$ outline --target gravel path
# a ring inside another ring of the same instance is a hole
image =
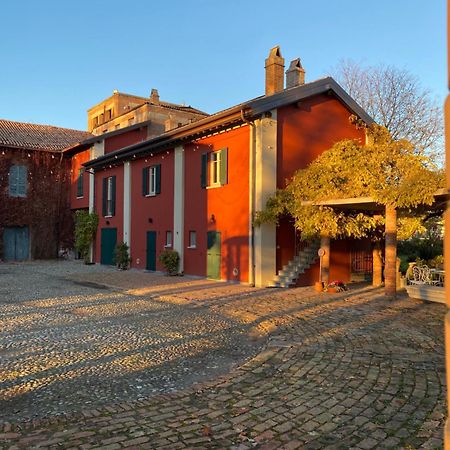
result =
[[[262,342],[254,332],[250,340],[248,327],[241,321],[228,318],[207,308],[203,301],[189,302],[181,297],[171,296],[171,292],[195,286],[206,295],[212,289],[227,294],[233,287],[226,284],[180,278],[174,279],[136,271],[120,272],[112,268],[99,266],[85,266],[77,262],[33,262],[22,264],[1,264],[0,269],[0,421],[15,421],[71,412],[124,401],[141,399],[156,393],[174,391],[226,372],[258,351]]]

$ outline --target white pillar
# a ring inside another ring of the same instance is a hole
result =
[[[124,163],[124,183],[123,196],[124,194],[123,203],[123,242],[127,244],[131,248],[131,241],[130,237],[131,229],[131,166],[129,161]]]
[[[254,248],[254,232],[253,221],[255,210],[255,201],[254,199],[255,185],[255,126],[253,123],[249,125],[249,241],[248,245],[249,251],[249,256],[248,281],[250,285],[255,285],[255,271]]]
[[[262,118],[255,121],[255,207],[256,211],[263,210],[266,204],[267,199],[276,192],[277,182],[277,111],[272,109],[271,113]],[[255,285],[259,287],[267,286],[273,279],[276,274],[276,225],[267,223],[255,228],[254,233],[255,257]]]
[[[174,217],[173,221],[174,225],[173,246],[173,249],[177,251],[180,258],[179,271],[183,273],[184,267],[184,177],[185,169],[184,150],[183,146],[176,146],[174,154]]]

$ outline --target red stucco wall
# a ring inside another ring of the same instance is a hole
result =
[[[146,268],[147,231],[157,231],[157,239],[156,266],[157,270],[164,270],[163,266],[159,263],[158,257],[164,250],[166,231],[173,231],[173,209],[174,187],[174,151],[171,149],[163,153],[137,160],[131,163],[131,194],[132,202],[131,225],[131,247],[132,267],[143,269]],[[155,196],[151,197],[145,197],[142,192],[143,188],[142,172],[144,167],[154,166],[153,165],[161,164],[161,192]]]
[[[101,228],[117,228],[117,243],[123,242],[123,165],[118,166],[96,172],[95,173],[95,185],[94,208],[99,217],[99,224],[94,247],[94,258],[95,262],[100,263]],[[115,216],[106,218],[102,216],[102,179],[110,176],[116,176],[116,191]]]
[[[185,273],[206,276],[207,231],[221,231],[221,260],[221,278],[234,281],[248,281],[249,247],[248,243],[249,211],[249,128],[246,126],[201,140],[185,147],[185,247],[189,244],[189,231],[197,231],[197,249],[185,248]],[[201,155],[206,152],[218,150],[224,147],[228,148],[228,184],[215,188],[201,188]],[[233,275],[233,268],[238,268],[238,276]]]
[[[81,209],[89,207],[89,174],[84,172],[83,179],[83,197],[77,199],[77,185],[79,169],[82,168],[82,164],[90,160],[90,149],[85,150],[72,156],[71,161],[70,189],[70,201],[71,209]]]
[[[105,154],[109,153],[114,151],[142,141],[147,139],[147,126],[142,127],[138,128],[118,134],[114,136],[109,137],[105,139],[105,144],[104,148]]]
[[[359,130],[349,122],[349,118],[352,114],[342,103],[332,96],[324,95],[319,95],[302,101],[297,105],[286,106],[279,109],[277,114],[278,126],[277,143],[278,147],[277,160],[277,184],[279,188],[285,187],[286,183],[298,169],[306,168],[311,162],[335,143],[343,139],[352,139],[365,140],[364,130]],[[277,270],[290,261],[294,255],[295,242],[293,226],[286,221],[281,221],[277,231]],[[336,267],[336,277],[346,280],[350,278],[349,264],[344,263],[345,246],[336,243],[336,253],[330,264]],[[318,267],[310,270],[310,275],[301,276],[305,286],[312,284],[317,278],[313,271],[318,272]],[[340,252],[344,252],[341,256]]]

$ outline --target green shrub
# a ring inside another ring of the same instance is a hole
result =
[[[126,243],[122,242],[117,244],[115,249],[114,252],[114,262],[120,270],[127,270],[131,261],[131,259],[129,253],[129,247]]]
[[[162,263],[166,270],[168,275],[172,276],[178,274],[178,270],[180,258],[178,252],[174,250],[166,250],[161,253],[158,260]]]
[[[98,224],[98,217],[96,213],[90,213],[85,210],[79,210],[75,212],[75,248],[79,251],[81,256],[84,260],[85,264],[90,264],[89,255],[89,251],[97,230]]]

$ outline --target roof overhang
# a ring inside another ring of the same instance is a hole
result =
[[[263,96],[237,105],[233,107],[178,128],[167,132],[159,136],[121,149],[85,163],[85,167],[96,169],[101,169],[112,163],[134,159],[152,153],[157,153],[192,140],[198,139],[212,133],[221,131],[225,129],[252,121],[258,118],[263,114],[277,108],[298,102],[302,100],[319,94],[332,93],[356,115],[366,123],[373,124],[373,120],[339,85],[333,78],[328,77],[310,83],[294,87],[269,96]],[[98,139],[113,135],[108,133],[97,137]],[[95,138],[89,140],[94,142]]]

